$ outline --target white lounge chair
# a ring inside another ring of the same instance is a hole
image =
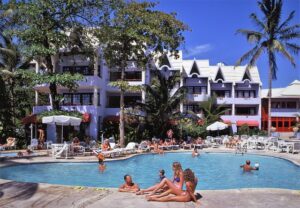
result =
[[[296,153],[300,153],[300,142],[296,142],[292,143],[293,144],[289,147],[291,147],[289,150],[289,152],[293,154]]]
[[[137,148],[137,143],[131,142],[129,142],[126,147],[121,149],[122,152],[126,154],[136,153],[136,148],[137,150],[136,146]]]

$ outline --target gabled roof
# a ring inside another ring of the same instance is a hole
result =
[[[215,77],[214,80],[214,81],[221,80],[225,81],[221,68],[219,67]]]
[[[166,54],[162,56],[159,66],[159,68],[163,66],[167,66],[171,68],[171,65],[168,57]]]
[[[287,86],[288,87],[282,88],[273,88],[272,91],[272,98],[300,98],[300,81],[298,80],[294,80],[294,81]],[[268,96],[268,89],[264,89],[263,88],[261,97],[263,98],[267,98]]]
[[[197,65],[196,61],[195,60],[190,71],[190,75],[194,73],[200,75],[200,72]]]
[[[241,81],[243,81],[247,80],[252,81],[251,76],[249,72],[249,69],[246,68],[242,79]]]

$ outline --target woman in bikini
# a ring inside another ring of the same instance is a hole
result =
[[[169,188],[166,186],[164,186],[160,187],[160,183],[161,184],[163,180],[167,180],[174,184],[177,188],[181,190],[182,188],[184,179],[183,178],[183,172],[181,164],[178,162],[174,162],[172,166],[172,167],[174,174],[173,178],[174,179],[170,180],[166,178],[165,178],[159,183],[153,186],[148,188],[149,189],[142,190],[136,193],[138,195],[143,195],[143,194],[151,192],[150,195],[152,195],[156,193],[157,192],[161,191],[165,191]]]
[[[164,179],[158,188],[165,186],[167,186],[169,189],[163,193],[159,195],[155,195],[149,196],[147,198],[148,201],[171,202],[169,201],[180,202],[187,202],[192,201],[197,202],[197,198],[198,199],[202,196],[198,197],[194,194],[197,184],[198,180],[195,176],[191,169],[186,169],[183,173],[184,177],[184,181],[186,186],[186,190],[178,189],[171,181]]]

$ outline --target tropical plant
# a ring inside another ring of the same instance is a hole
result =
[[[200,107],[203,111],[205,124],[208,125],[212,124],[212,123],[221,119],[221,115],[223,115],[228,111],[227,109],[223,109],[224,107],[224,105],[217,105],[217,98],[215,94],[214,94],[210,97],[209,97],[207,101],[204,101],[200,103]]]
[[[240,65],[244,61],[249,60],[247,68],[251,68],[256,62],[263,53],[267,53],[269,67],[268,74],[268,86],[269,90],[268,97],[268,133],[270,136],[271,128],[271,114],[272,80],[277,78],[277,68],[276,55],[277,53],[281,54],[290,61],[291,64],[295,67],[295,62],[294,58],[292,54],[298,54],[300,50],[300,46],[297,42],[293,42],[300,38],[300,24],[290,25],[291,21],[295,15],[295,11],[292,11],[285,20],[281,22],[282,18],[282,9],[283,5],[282,0],[262,0],[257,2],[258,6],[261,11],[263,15],[262,20],[254,13],[251,14],[250,17],[254,22],[258,29],[257,30],[240,29],[236,32],[243,35],[247,37],[247,41],[254,44],[254,47],[243,55],[237,62],[236,65]]]
[[[110,6],[119,0],[102,1],[98,0],[44,0],[14,1],[12,0],[2,4],[2,10],[12,11],[10,14],[15,21],[11,23],[11,26],[5,32],[11,34],[22,48],[23,53],[29,58],[34,59],[46,66],[46,75],[39,77],[37,82],[49,83],[50,99],[50,103],[53,109],[58,110],[60,101],[57,91],[57,85],[62,85],[67,82],[77,81],[78,76],[68,80],[73,75],[57,75],[61,49],[65,49],[68,54],[77,53],[94,57],[94,53],[93,40],[91,34],[93,27],[98,26],[100,21],[109,17],[110,10]]]
[[[170,121],[175,120],[180,117],[179,107],[181,102],[185,99],[186,95],[186,87],[183,86],[179,87],[180,81],[180,76],[177,72],[173,76],[167,77],[161,71],[155,70],[157,71],[153,71],[153,76],[150,84],[144,85],[144,89],[146,93],[146,98],[145,103],[139,103],[139,105],[146,115],[145,119],[146,125],[151,128],[154,136],[163,137],[168,129],[170,128]]]
[[[127,90],[123,88],[125,80],[125,71],[128,66],[128,61],[134,61],[139,69],[145,69],[153,57],[153,53],[164,52],[164,50],[168,50],[176,54],[176,50],[183,40],[182,32],[188,28],[186,26],[175,18],[175,14],[167,14],[163,12],[155,10],[156,3],[150,2],[144,2],[130,1],[125,3],[114,13],[114,17],[110,23],[100,27],[98,35],[100,42],[104,43],[103,46],[103,56],[110,69],[115,69],[122,73],[117,85],[120,90],[120,124],[119,129],[121,146],[124,146],[125,125],[124,118],[124,95]]]

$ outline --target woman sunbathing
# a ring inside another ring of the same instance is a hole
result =
[[[181,164],[178,162],[174,162],[172,166],[174,173],[174,174],[172,182],[176,188],[181,190],[182,188],[184,179],[183,178],[183,172]],[[159,183],[147,189],[142,190],[136,193],[138,195],[143,195],[143,194],[151,192],[150,195],[152,195],[158,192],[169,190],[167,186],[163,186],[161,187],[160,185],[164,179],[165,180],[167,179],[165,178]]]
[[[170,180],[166,179],[163,180],[158,188],[160,188],[166,185],[169,189],[163,193],[159,195],[155,195],[149,196],[147,197],[148,201],[171,202],[169,201],[180,202],[187,202],[192,201],[197,202],[197,198],[200,198],[201,196],[200,194],[196,195],[194,194],[197,184],[198,181],[191,169],[186,169],[183,173],[184,175],[184,179],[186,187],[186,190],[182,190],[177,188]]]

